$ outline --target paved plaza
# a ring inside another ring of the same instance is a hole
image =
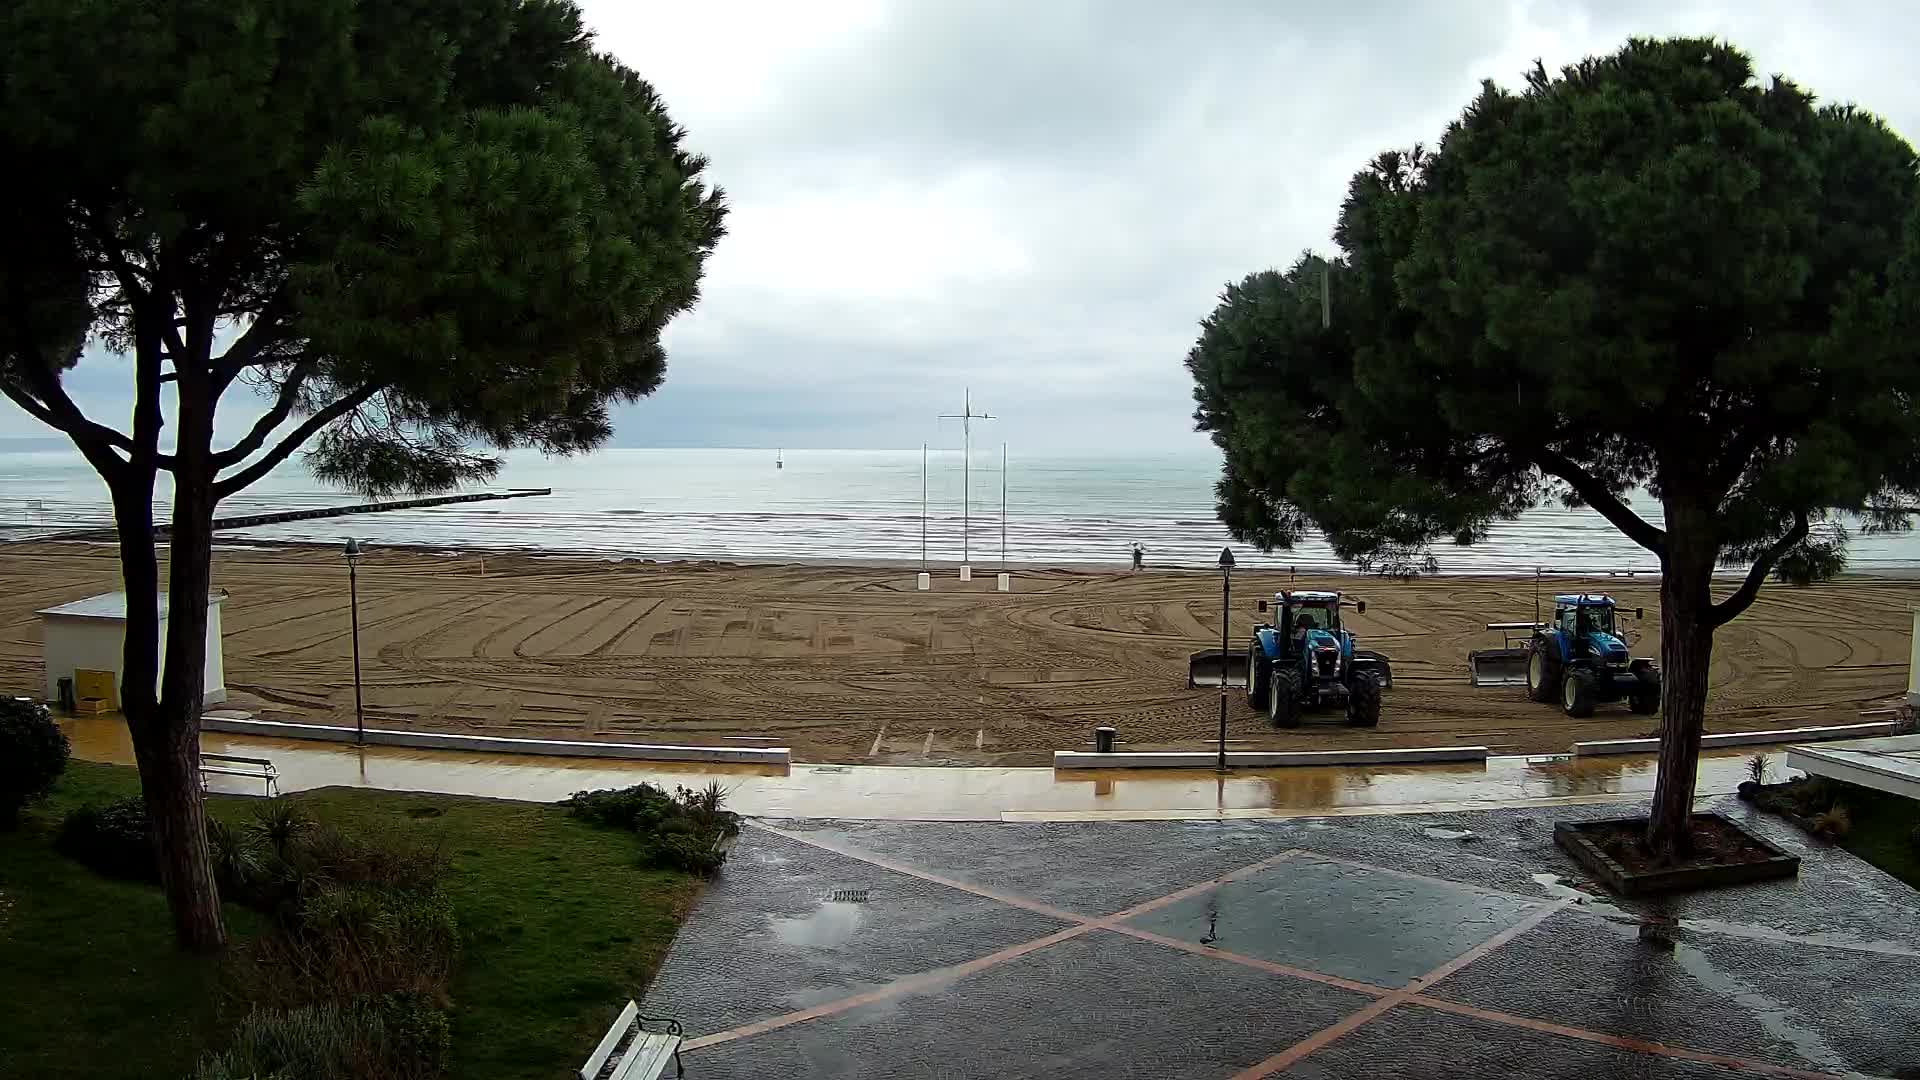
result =
[[[1619,806],[1567,806],[1445,814],[1222,822],[947,823],[792,821],[751,825],[682,930],[642,1009],[686,1024],[688,1078],[883,1077],[1519,1077],[1920,1076],[1920,893],[1859,860],[1727,799],[1712,805],[1804,857],[1799,880],[1626,903],[1596,895],[1551,841],[1554,820],[1619,816]]]

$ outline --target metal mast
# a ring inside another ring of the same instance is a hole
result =
[[[991,414],[976,414],[971,411],[970,392],[970,387],[964,391],[963,414],[943,414],[940,419],[962,419],[963,423],[963,565],[970,565],[970,424],[972,419],[995,419]]]

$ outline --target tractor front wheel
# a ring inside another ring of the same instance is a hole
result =
[[[1590,672],[1578,669],[1565,671],[1562,683],[1562,705],[1567,715],[1576,718],[1586,718],[1593,714],[1595,706],[1595,679]]]
[[[1381,703],[1381,687],[1373,672],[1364,671],[1349,681],[1349,693],[1347,705],[1347,722],[1349,726],[1373,728],[1378,725]]]
[[[1269,716],[1274,726],[1282,728],[1298,728],[1301,723],[1302,704],[1300,697],[1301,674],[1296,670],[1276,666],[1273,670],[1269,691]]]
[[[1528,696],[1534,701],[1544,703],[1553,701],[1560,684],[1559,666],[1548,652],[1549,644],[1543,639],[1535,639],[1529,653],[1527,671]]]
[[[1629,698],[1629,707],[1632,712],[1638,714],[1653,714],[1659,710],[1661,702],[1661,681],[1658,673],[1645,666],[1640,666],[1635,671],[1638,681]]]
[[[1250,707],[1256,710],[1267,709],[1271,677],[1271,665],[1258,639],[1254,638],[1249,644],[1247,665],[1248,677],[1247,701]]]

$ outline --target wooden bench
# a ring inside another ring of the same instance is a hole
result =
[[[233,775],[264,781],[266,797],[273,798],[278,794],[276,768],[269,759],[218,754],[202,752],[200,769],[203,789],[209,774]]]
[[[674,1062],[677,1077],[684,1076],[679,1050],[684,1032],[677,1021],[639,1016],[636,1002],[630,999],[593,1053],[578,1072],[578,1080],[656,1080],[663,1075],[669,1058]],[[648,1023],[664,1024],[665,1032],[649,1032],[641,1026]]]

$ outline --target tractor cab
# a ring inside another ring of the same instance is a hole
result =
[[[1352,646],[1351,637],[1343,632],[1340,616],[1342,601],[1338,592],[1282,592],[1275,595],[1271,608],[1279,615],[1272,627],[1276,632],[1277,655],[1291,657],[1308,648],[1322,649],[1333,648],[1350,657]],[[1356,611],[1365,612],[1365,602],[1356,602]],[[1261,611],[1269,610],[1268,602],[1262,601],[1259,606]]]
[[[1563,663],[1575,656],[1586,656],[1605,666],[1625,666],[1628,661],[1627,647],[1616,631],[1616,604],[1610,596],[1592,594],[1562,594],[1555,597],[1555,613],[1550,635],[1564,643],[1561,653]]]

